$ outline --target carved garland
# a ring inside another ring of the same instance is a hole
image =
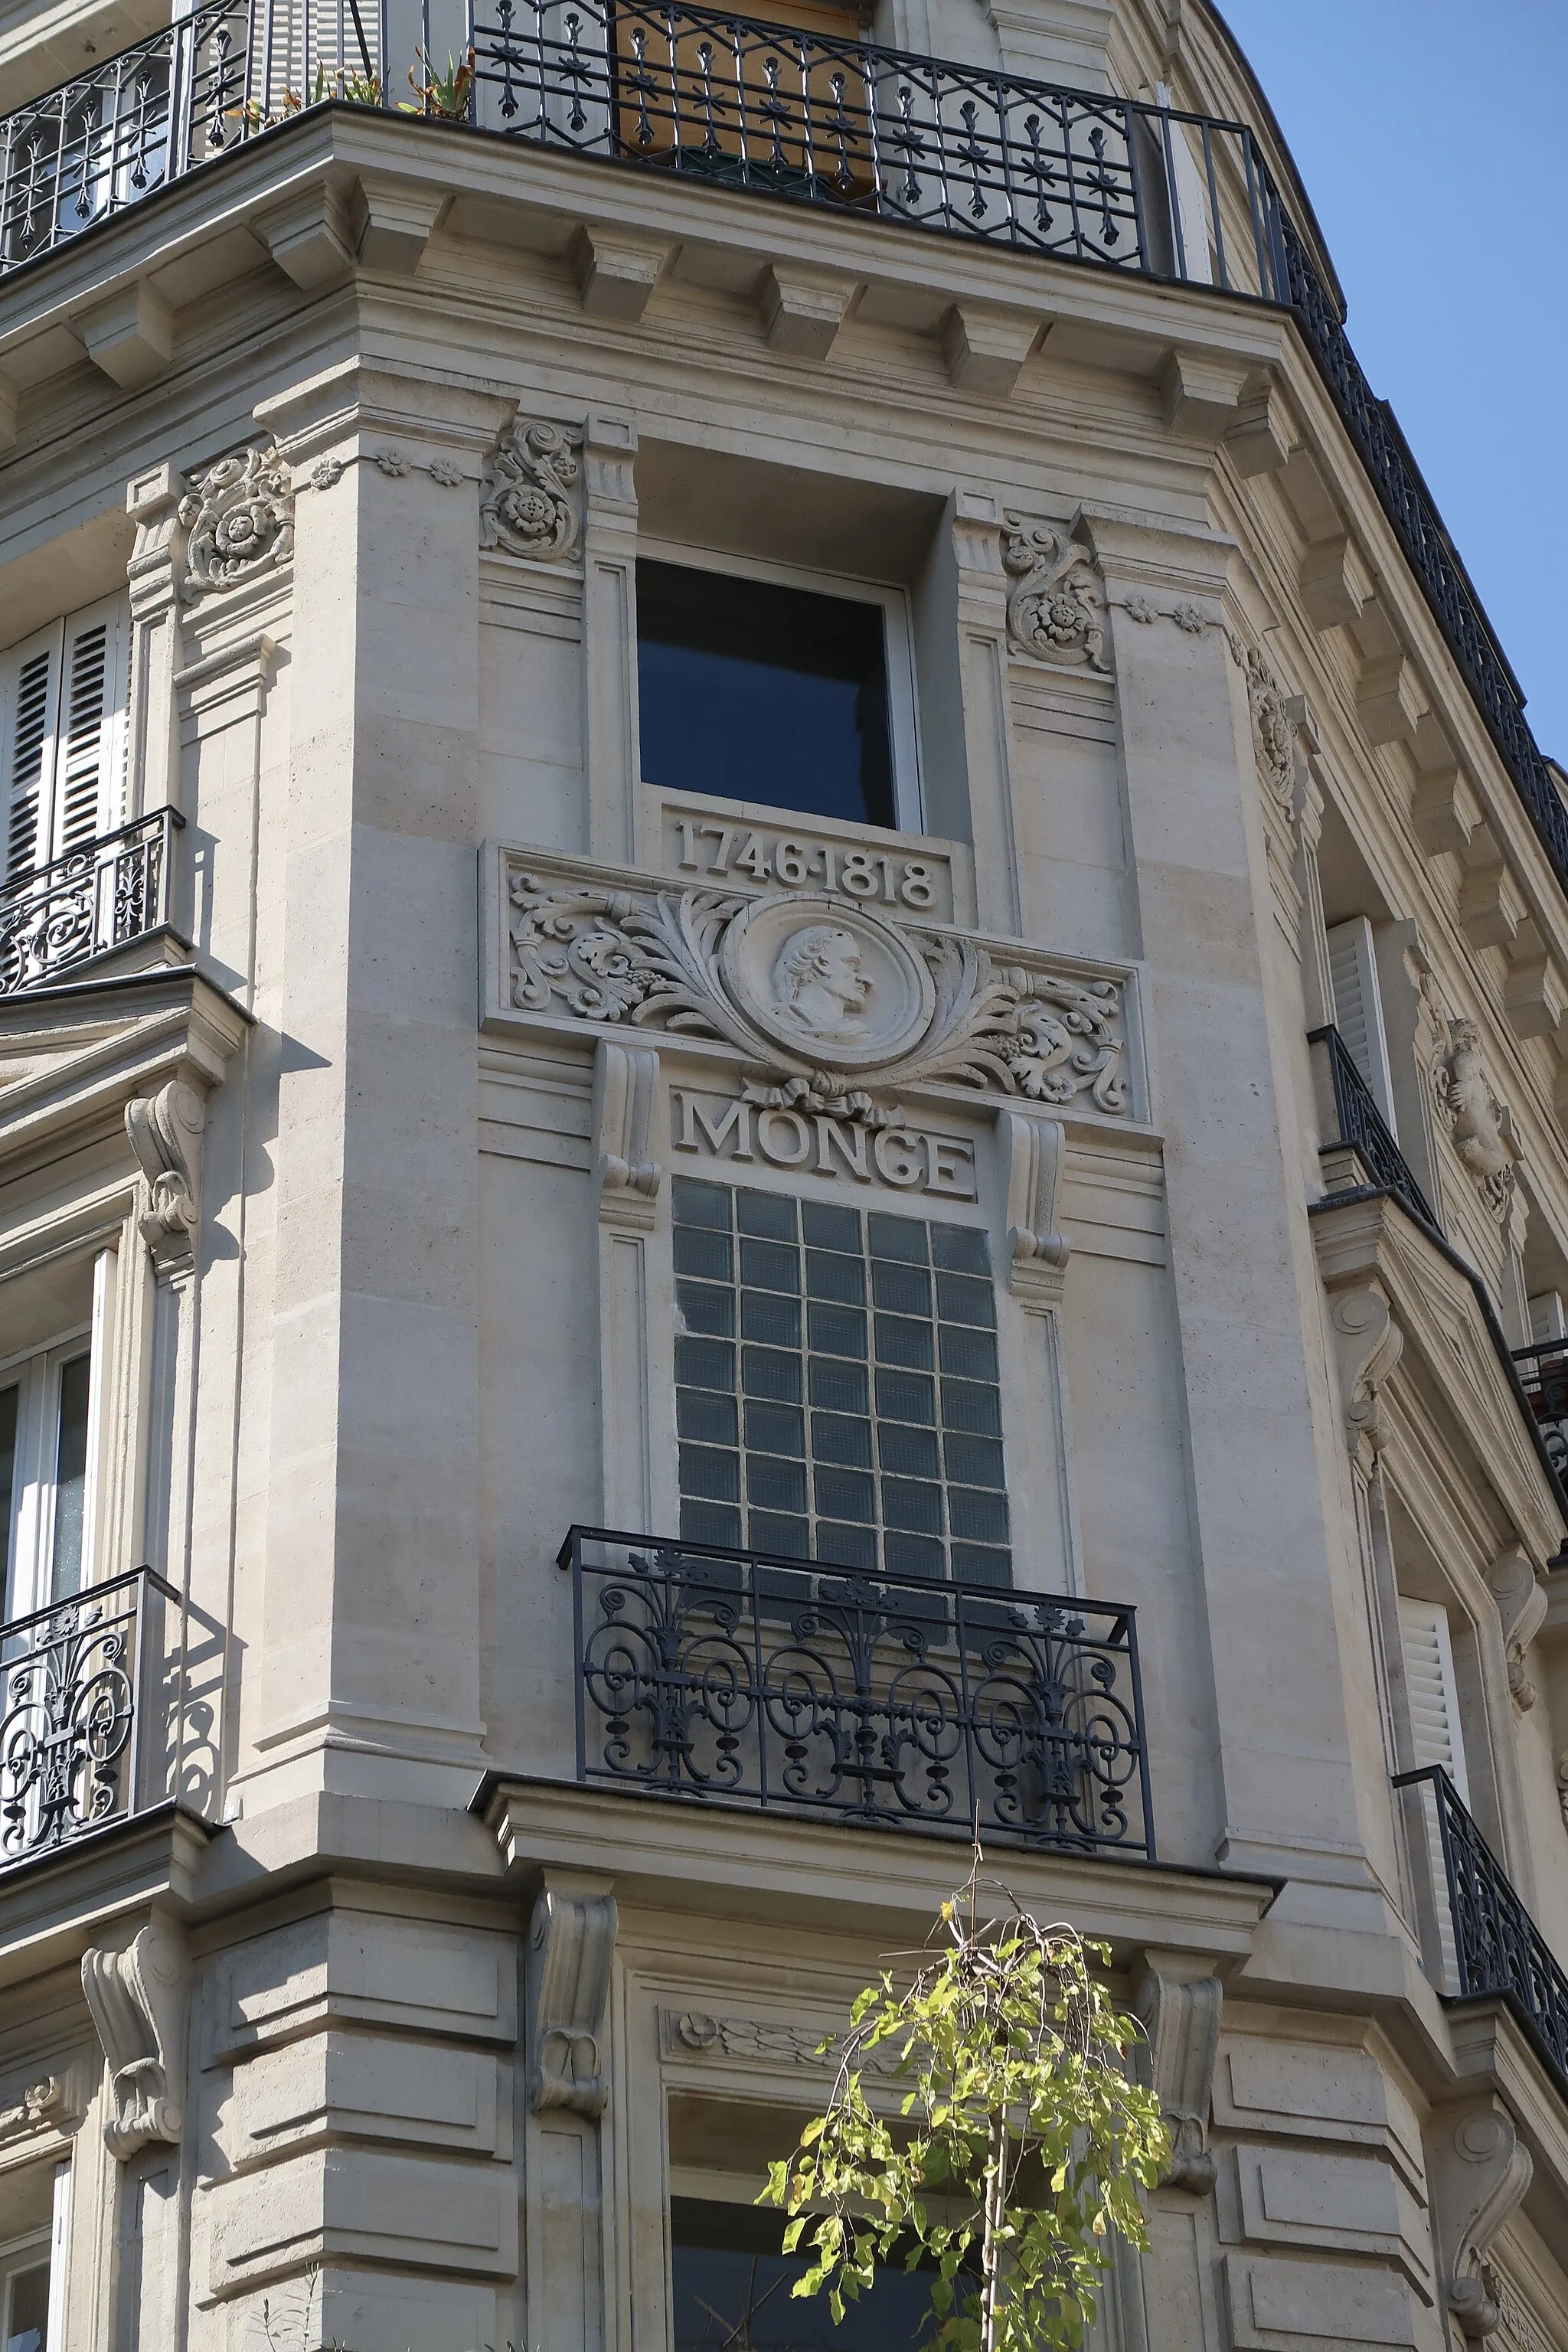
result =
[[[528,424],[516,418],[500,444],[481,488],[479,524],[480,546],[542,562],[570,562],[578,552],[582,527],[575,488],[583,467],[576,453],[584,440],[583,426],[536,420]]]
[[[739,1001],[721,954],[730,926],[756,901],[700,890],[643,894],[552,882],[516,870],[510,876],[510,1003],[521,1011],[726,1041],[784,1074],[776,1100],[784,1105],[795,1081],[805,1082],[799,1100],[872,1122],[878,1098],[867,1092],[863,1104],[819,1065],[834,1056],[804,1035],[799,1055],[781,1046]],[[999,1090],[1040,1103],[1069,1104],[1087,1092],[1098,1110],[1117,1116],[1129,1107],[1121,1064],[1126,1044],[1119,984],[998,964],[971,942],[902,934],[910,961],[928,975],[931,1007],[915,1034],[890,1044],[882,1066],[901,1085],[947,1083]]]
[[[1010,642],[1016,650],[1043,661],[1080,661],[1098,673],[1110,674],[1106,654],[1105,604],[1089,556],[1047,524],[1009,513],[1004,516],[1002,559],[1005,570],[1014,583],[1007,596],[1006,625]]]
[[[288,467],[277,448],[255,448],[221,459],[197,478],[178,508],[178,520],[187,537],[183,590],[185,602],[238,584],[264,570],[289,562],[293,551],[293,490]]]

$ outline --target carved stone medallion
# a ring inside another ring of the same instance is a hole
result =
[[[877,1066],[898,1059],[929,1024],[935,1002],[931,977],[899,934],[869,911],[824,892],[786,898],[766,898],[745,905],[727,928],[721,953],[721,968],[732,997],[763,1034],[793,1055],[807,1054],[815,1064],[847,1069]]]

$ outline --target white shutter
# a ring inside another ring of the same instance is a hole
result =
[[[1398,1612],[1415,1769],[1441,1765],[1468,1807],[1469,1801],[1448,1621],[1441,1606],[1400,1595]],[[1445,1991],[1458,1992],[1459,1983],[1458,1950],[1444,1864],[1436,1792],[1428,1784],[1415,1791],[1424,1827],[1441,1955]]]
[[[24,875],[47,859],[56,745],[61,629],[57,623],[0,658],[0,815],[4,816],[5,836],[1,851],[5,878]]]
[[[1397,1138],[1391,1075],[1371,925],[1365,917],[1355,917],[1329,929],[1327,935],[1336,1025],[1352,1062],[1368,1087],[1391,1134]]]
[[[127,667],[122,600],[116,598],[70,617],[65,622],[60,696],[61,710],[49,856],[58,857],[112,829],[119,820],[123,751],[123,719]]]
[[[1568,1319],[1561,1294],[1553,1289],[1529,1297],[1528,1304],[1530,1339],[1533,1345],[1543,1346],[1568,1339]]]

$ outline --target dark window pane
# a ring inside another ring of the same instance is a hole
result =
[[[816,1502],[818,1516],[871,1523],[875,1518],[873,1483],[871,1477],[847,1470],[817,1467],[815,1475]]]
[[[737,1444],[736,1409],[732,1396],[685,1390],[677,1391],[679,1436],[697,1443],[731,1446]]]
[[[827,1354],[864,1359],[867,1352],[866,1314],[847,1307],[814,1304],[808,1309],[807,1331],[810,1349]]]
[[[47,2261],[12,2275],[5,2352],[46,2352],[46,2336],[48,2316],[50,2267]],[[57,2352],[51,2344],[47,2352]]]
[[[930,1370],[932,1364],[932,1333],[929,1324],[882,1314],[876,1316],[876,1352],[879,1362],[905,1368]]]
[[[746,1465],[747,1499],[753,1512],[763,1510],[804,1514],[806,1509],[805,1469],[803,1463],[787,1461],[770,1454],[748,1454]]]
[[[941,1369],[946,1374],[995,1383],[998,1378],[996,1349],[994,1338],[985,1333],[943,1324],[940,1328]]]
[[[717,1501],[738,1501],[740,1496],[739,1458],[736,1454],[700,1445],[681,1443],[679,1449],[679,1484],[683,1495]]]
[[[871,1465],[871,1431],[869,1420],[816,1412],[812,1415],[812,1450],[815,1460],[868,1470]]]
[[[935,1421],[935,1382],[929,1377],[919,1373],[899,1372],[879,1369],[876,1378],[878,1415],[902,1422],[931,1424]]]
[[[890,1312],[931,1318],[931,1276],[923,1269],[900,1264],[873,1263],[873,1301],[878,1307]]]
[[[772,1291],[742,1292],[742,1326],[743,1338],[768,1345],[798,1349],[801,1342],[801,1313],[798,1300]]]
[[[907,2271],[900,2262],[875,2268],[872,2283],[847,2309],[841,2326],[833,2323],[826,2294],[797,2300],[790,2287],[809,2267],[804,2252],[791,2258],[781,2255],[783,2216],[741,2206],[726,2209],[702,2201],[671,2200],[674,2352],[915,2352],[929,2333],[931,2269]]]
[[[784,1515],[758,1509],[754,1505],[749,1515],[749,1541],[752,1549],[776,1553],[787,1558],[805,1559],[810,1557],[809,1526],[805,1517]],[[789,1592],[784,1598],[794,1599],[795,1594]]]
[[[879,1426],[879,1465],[884,1472],[897,1476],[936,1479],[942,1475],[935,1431],[885,1423]]]
[[[739,1233],[793,1244],[796,1238],[796,1202],[789,1196],[742,1189],[736,1194],[736,1221]]]
[[[707,1226],[728,1232],[731,1224],[730,1193],[727,1187],[688,1178],[676,1177],[672,1181],[672,1200],[676,1224]]]
[[[868,1377],[864,1366],[834,1359],[812,1358],[809,1366],[809,1393],[812,1405],[826,1411],[865,1415],[868,1411]]]
[[[820,1562],[874,1573],[878,1567],[876,1533],[873,1528],[818,1521],[816,1556]]]
[[[742,1349],[742,1366],[743,1391],[748,1397],[768,1399],[798,1405],[802,1393],[801,1364],[797,1357],[769,1349],[748,1346]]]
[[[869,1213],[868,1222],[870,1254],[874,1258],[897,1260],[920,1265],[928,1263],[926,1228],[921,1222],[879,1213]]]
[[[931,1260],[939,1268],[987,1276],[990,1271],[987,1238],[983,1230],[938,1224],[931,1228]]]
[[[769,1291],[798,1293],[800,1285],[799,1254],[794,1245],[748,1238],[741,1242],[741,1277],[742,1284]]]
[[[673,1234],[673,1259],[676,1275],[692,1276],[726,1283],[732,1279],[731,1244],[728,1234],[693,1227],[677,1226]]]
[[[745,578],[644,560],[637,567],[641,772],[644,782],[662,789],[700,793],[835,818],[892,826],[894,820],[883,616],[879,604],[819,594]]]
[[[963,1582],[1005,1588],[1011,1585],[1011,1556],[1007,1550],[984,1548],[955,1542],[952,1548],[952,1572],[955,1579]],[[985,1622],[990,1622],[989,1612]]]
[[[802,1222],[805,1239],[808,1245],[858,1256],[861,1249],[860,1219],[858,1211],[812,1202],[802,1202]]]
[[[675,1344],[677,1382],[683,1386],[733,1391],[735,1384],[735,1351],[732,1345],[714,1340],[679,1338]]]
[[[1010,1534],[1007,1502],[1004,1494],[954,1486],[949,1488],[948,1500],[951,1530],[955,1539],[984,1543],[1007,1544]]]
[[[889,1574],[939,1580],[947,1574],[942,1543],[931,1538],[912,1533],[890,1531],[884,1536],[884,1560]]]
[[[942,1525],[941,1486],[884,1476],[881,1483],[882,1519],[886,1528],[909,1529],[926,1534],[941,1535]]]
[[[680,1536],[688,1541],[716,1544],[739,1549],[742,1542],[742,1519],[739,1508],[683,1496],[680,1507]]]
[[[999,1391],[994,1386],[944,1378],[941,1385],[942,1423],[946,1428],[1000,1438],[1001,1433]]]
[[[987,1328],[994,1328],[994,1303],[993,1287],[989,1282],[968,1276],[943,1273],[937,1276],[938,1314],[943,1320]]]
[[[745,1441],[748,1448],[778,1454],[805,1456],[804,1416],[798,1408],[778,1403],[758,1403],[748,1401],[745,1409]]]
[[[948,1433],[943,1441],[948,1478],[955,1483],[1002,1489],[1005,1485],[1002,1448],[997,1441],[966,1434]]]
[[[734,1296],[731,1288],[688,1281],[677,1282],[677,1307],[689,1334],[731,1338],[734,1335]]]
[[[806,1255],[806,1289],[810,1297],[846,1304],[863,1305],[865,1297],[864,1266],[860,1259],[808,1249]]]

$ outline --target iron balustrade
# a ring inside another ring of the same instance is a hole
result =
[[[1434,1892],[1447,1906],[1458,1991],[1446,1997],[1459,2000],[1500,1998],[1505,2001],[1554,2075],[1559,2091],[1568,2098],[1568,1973],[1552,1952],[1444,1769],[1434,1766],[1396,1777],[1395,1789],[1432,1791],[1426,1801],[1435,1807],[1445,1885]]]
[[[0,883],[0,997],[57,980],[90,958],[135,941],[168,921],[173,837],[185,820],[167,806],[72,850],[53,862]]]
[[[143,1568],[51,1603],[0,1629],[0,1866],[50,1853],[88,1833],[175,1796],[197,1811],[210,1811],[218,1782],[224,1646],[222,1630],[182,1603],[179,1594],[151,1570]]]
[[[574,1526],[558,1558],[573,1578],[578,1781],[703,1805],[830,1817],[844,1823],[939,1832],[1092,1854],[1154,1856],[1153,1824],[1133,1610],[1075,1600],[857,1573],[761,1553]]]
[[[1345,334],[1342,319],[1248,127],[697,8],[654,5],[647,0],[216,0],[0,121],[0,277],[310,107],[331,100],[395,109],[558,149],[1278,304],[1291,310],[1394,530],[1563,887],[1568,890],[1568,815],[1525,716],[1521,694],[1389,407],[1373,394]]]
[[[1512,1358],[1523,1391],[1537,1423],[1551,1462],[1560,1479],[1568,1480],[1568,1339],[1512,1351]]]
[[[1437,1222],[1386,1123],[1373,1095],[1336,1027],[1329,1024],[1309,1033],[1309,1045],[1322,1046],[1328,1056],[1338,1129],[1337,1138],[1326,1140],[1325,1148],[1352,1148],[1357,1153],[1375,1185],[1387,1189],[1426,1225],[1439,1231]]]

